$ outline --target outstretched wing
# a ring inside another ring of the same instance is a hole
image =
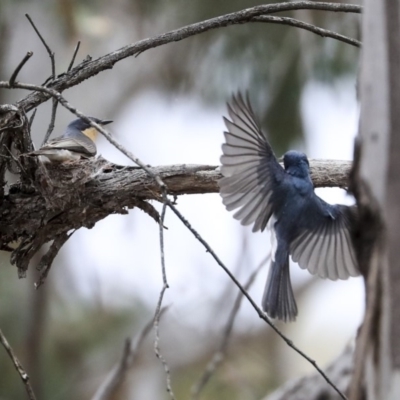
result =
[[[301,268],[306,269],[312,274],[315,274],[323,278],[328,278],[332,280],[342,279],[346,279],[350,276],[357,276],[360,274],[353,246],[351,240],[351,226],[355,223],[356,215],[356,206],[332,205],[328,204],[315,195],[308,205],[310,212],[305,209],[303,226],[289,246],[293,261],[297,262]]]
[[[223,118],[228,131],[224,132],[226,142],[222,146],[223,154],[220,159],[222,164],[221,171],[223,177],[219,182],[221,198],[228,211],[239,209],[234,215],[244,226],[254,223],[253,232],[264,230],[273,211],[271,198],[273,190],[273,185],[282,180],[285,176],[285,172],[278,162],[264,133],[261,129],[250,104],[248,96],[245,101],[239,92],[237,96],[232,96],[232,101],[228,106],[228,110],[231,120]]]

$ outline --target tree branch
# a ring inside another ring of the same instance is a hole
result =
[[[9,80],[9,82],[11,86],[14,85],[16,79],[20,71],[27,61],[32,57],[33,53],[32,51],[29,51],[24,57],[21,61],[17,67],[14,71]]]
[[[92,398],[92,400],[107,400],[113,398],[124,382],[128,371],[134,364],[138,356],[139,351],[142,344],[147,335],[150,333],[154,323],[154,317],[144,327],[135,341],[135,345],[132,345],[132,339],[128,338],[125,343],[122,356],[119,362],[108,375],[106,379],[96,392]],[[163,307],[160,311],[160,318],[167,309],[167,307]]]
[[[42,194],[33,188],[26,190],[18,185],[11,186],[9,194],[5,196],[0,208],[1,221],[0,228],[0,239],[5,243],[11,242],[23,237],[30,237],[41,231],[47,240],[51,240],[63,232],[84,226],[91,227],[99,220],[113,213],[126,213],[126,208],[138,207],[138,201],[153,200],[162,201],[162,193],[159,187],[147,173],[138,167],[130,166],[118,166],[100,157],[94,160],[85,160],[75,163],[48,165],[46,170],[47,176],[43,176],[40,171],[36,171],[39,180],[47,186],[49,200],[54,208],[49,208]],[[218,180],[222,177],[217,166],[183,164],[179,165],[151,167],[149,171],[160,176],[167,186],[171,195],[215,193],[219,191]],[[351,166],[350,161],[310,160],[311,174],[315,187],[346,187],[348,173]]]
[[[290,2],[261,5],[221,16],[186,26],[151,38],[145,39],[117,50],[95,60],[90,60],[82,62],[70,71],[60,75],[49,84],[48,86],[60,92],[66,89],[77,85],[87,79],[107,69],[111,69],[116,63],[128,57],[136,56],[149,49],[173,42],[180,41],[189,37],[211,30],[223,27],[250,22],[253,18],[274,13],[288,11],[307,9],[326,11],[352,13],[361,13],[362,7],[357,5],[349,4],[317,2],[311,1],[300,1],[298,2]],[[27,112],[36,107],[51,97],[48,93],[32,93],[17,103],[22,108]]]
[[[333,31],[327,30],[311,24],[292,18],[287,17],[265,16],[253,17],[249,22],[260,22],[278,24],[286,25],[290,26],[295,27],[309,31],[323,37],[329,37],[357,47],[361,47],[361,42],[355,39],[344,36]]]

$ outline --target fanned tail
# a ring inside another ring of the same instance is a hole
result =
[[[297,315],[298,311],[291,284],[289,266],[289,258],[287,257],[285,262],[281,265],[274,261],[271,264],[262,301],[263,310],[272,318],[276,318],[285,321],[294,321]]]

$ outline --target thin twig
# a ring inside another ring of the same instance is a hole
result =
[[[276,3],[256,6],[196,23],[131,44],[95,60],[83,62],[76,67],[73,74],[64,75],[59,77],[52,82],[52,88],[59,91],[67,89],[74,86],[104,70],[112,68],[113,65],[125,58],[138,55],[149,49],[161,46],[168,43],[180,41],[207,31],[228,26],[249,22],[254,18],[262,15],[266,15],[279,12],[308,9],[337,12],[354,13],[361,13],[363,7],[352,4],[331,3],[308,1],[297,1],[293,2]],[[28,111],[45,101],[50,97],[50,93],[40,94],[36,93],[30,95],[18,102],[18,105]]]
[[[52,110],[50,122],[46,134],[42,143],[42,146],[47,142],[53,130],[55,125],[55,121],[58,104],[58,103],[57,99],[53,98],[52,99]]]
[[[250,22],[259,22],[288,25],[309,31],[323,37],[329,37],[357,47],[361,47],[361,42],[357,40],[340,34],[336,32],[324,29],[319,27],[293,18],[287,17],[265,16],[259,16],[251,19]]]
[[[72,68],[74,64],[76,56],[78,52],[80,47],[80,43],[81,43],[79,40],[76,46],[74,51],[73,56],[67,70],[68,73]]]
[[[26,373],[18,359],[14,353],[14,352],[1,330],[0,331],[0,341],[3,346],[7,352],[13,363],[25,387],[25,389],[27,393],[30,400],[36,400],[36,398],[30,383],[28,374]]]
[[[162,303],[165,292],[169,287],[167,280],[165,264],[164,239],[164,222],[166,211],[166,204],[167,200],[166,196],[165,196],[161,214],[161,217],[159,225],[160,249],[161,264],[162,274],[163,286],[160,292],[159,299],[157,303],[156,310],[154,318],[154,328],[155,334],[154,347],[154,351],[157,357],[161,362],[164,368],[166,376],[166,387],[171,399],[176,400],[175,396],[172,389],[171,382],[170,369],[168,364],[161,352],[159,342],[160,342],[159,329],[159,324],[160,320]]]
[[[17,165],[20,169],[21,174],[24,174],[25,176],[29,176],[28,175],[20,161],[11,151],[8,147],[4,146],[6,150],[10,155],[9,159],[12,159]]]
[[[106,380],[100,388],[96,392],[92,399],[93,400],[105,400],[110,398],[120,385],[122,381],[124,381],[126,373],[128,369],[128,361],[130,353],[131,347],[131,339],[127,338],[125,341],[122,356],[119,363],[115,366]]]
[[[236,278],[222,262],[210,246],[199,234],[169,200],[167,204],[171,209],[196,238],[206,249],[218,264],[226,273],[239,289],[247,299],[258,315],[264,321],[283,339],[286,344],[310,363],[321,375],[325,380],[338,394],[343,400],[347,400],[346,396],[341,392],[327,376],[317,364],[316,361],[311,358],[293,344],[293,342],[289,339],[276,327],[265,313],[261,310],[253,299]]]
[[[32,51],[29,51],[24,57],[21,61],[17,67],[14,71],[10,78],[9,83],[10,81],[10,85],[13,85],[20,71],[27,61],[32,57],[33,53]]]
[[[192,386],[191,395],[192,400],[196,400],[200,397],[201,392],[209,381],[219,365],[224,359],[235,320],[241,305],[243,298],[243,293],[239,291],[233,307],[231,311],[226,325],[224,329],[220,344],[217,350],[209,362],[200,378],[195,385]],[[248,291],[262,267],[270,260],[270,255],[264,258],[259,265],[253,272],[244,286],[244,290]]]
[[[37,28],[29,15],[30,14],[25,14],[26,18],[28,19],[47,51],[50,58],[51,64],[51,79],[54,80],[56,72],[55,71],[55,54],[49,47]],[[46,143],[52,132],[54,128],[58,101],[53,96],[53,100],[51,117],[48,129],[42,144]]]
[[[37,109],[36,107],[32,113],[29,119],[29,131],[31,130],[34,119],[36,115]]]
[[[50,247],[48,251],[41,259],[38,266],[37,265],[37,270],[40,271],[45,268],[43,272],[40,275],[39,280],[35,284],[35,288],[38,289],[44,283],[51,268],[53,262],[58,253],[61,248],[72,235],[75,231],[75,230],[69,234],[65,232],[56,237]]]
[[[42,43],[46,49],[50,58],[51,62],[51,69],[52,73],[51,75],[52,79],[54,79],[56,74],[55,71],[55,59],[54,57],[55,53],[51,50],[35,25],[29,14],[25,14],[26,18],[28,19],[32,26],[35,31],[39,37]]]

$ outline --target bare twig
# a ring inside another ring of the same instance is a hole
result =
[[[154,325],[155,336],[154,345],[154,351],[157,357],[161,362],[164,368],[166,376],[166,384],[167,390],[172,400],[176,400],[175,396],[172,389],[171,382],[170,369],[168,364],[166,360],[162,354],[160,348],[159,324],[160,320],[162,303],[165,292],[169,287],[167,280],[165,264],[164,239],[164,222],[166,210],[167,203],[167,199],[165,195],[161,215],[161,219],[159,224],[160,248],[161,263],[163,286],[160,293],[158,302],[156,308],[153,325]]]
[[[57,99],[53,98],[52,101],[52,111],[49,126],[45,136],[42,143],[42,146],[47,142],[53,130],[55,125],[55,121],[58,104],[58,103]]]
[[[36,107],[32,113],[29,119],[29,131],[31,130],[34,119],[36,115],[37,109]]]
[[[127,339],[125,343],[123,353],[120,361],[112,370],[102,385],[101,385],[92,398],[92,400],[107,400],[112,398],[112,397],[121,386],[125,380],[126,374],[129,368],[132,368],[137,358],[141,346],[144,340],[151,330],[154,323],[154,318],[152,318],[144,327],[137,338],[133,347],[131,339]],[[168,307],[163,307],[160,311],[160,318],[164,313]]]
[[[30,400],[36,400],[36,398],[30,383],[28,374],[26,373],[18,359],[14,353],[14,352],[1,330],[0,331],[0,341],[3,346],[7,352],[13,363],[25,387],[25,389],[27,393]]]
[[[234,322],[241,305],[243,298],[243,293],[239,291],[233,307],[230,314],[226,325],[224,329],[220,344],[217,350],[207,365],[205,370],[196,384],[192,386],[191,392],[192,396],[192,400],[198,399],[202,391],[216,370],[219,365],[223,360],[227,349]],[[264,258],[264,259],[250,276],[243,288],[248,291],[262,267],[270,260],[270,255]]]
[[[294,2],[289,2],[261,5],[221,16],[193,24],[131,44],[111,53],[92,61],[84,61],[73,69],[67,74],[60,76],[52,81],[52,88],[57,91],[62,91],[78,84],[104,70],[112,68],[114,64],[128,57],[138,55],[149,49],[173,42],[180,41],[184,39],[207,31],[223,27],[249,22],[254,18],[263,15],[286,11],[306,9],[351,13],[361,13],[362,7],[357,5],[349,4],[317,2],[311,1],[298,1]],[[33,93],[20,101],[18,105],[25,109],[27,112],[47,100],[51,95],[47,92],[41,93]]]
[[[107,379],[103,384],[96,392],[92,399],[93,400],[103,400],[110,399],[113,394],[124,380],[129,366],[128,363],[129,358],[131,349],[131,338],[126,338],[124,346],[122,356],[119,363],[114,367]]]
[[[26,18],[28,19],[47,51],[50,58],[51,64],[51,80],[55,80],[55,54],[49,47],[37,28],[29,15],[30,14],[25,14]],[[58,101],[53,96],[52,105],[52,110],[51,117],[48,129],[42,144],[46,143],[52,132],[54,128]]]
[[[361,47],[361,42],[357,40],[340,34],[333,31],[327,30],[311,24],[293,18],[287,17],[265,16],[259,16],[251,19],[250,22],[261,22],[287,25],[310,31],[311,32],[323,37],[329,37],[357,47]]]
[[[176,207],[168,201],[168,205],[171,209],[196,238],[207,250],[218,264],[225,272],[248,300],[260,318],[268,324],[283,340],[286,344],[310,363],[321,375],[325,380],[338,394],[343,400],[347,400],[346,396],[340,391],[317,364],[315,360],[312,359],[297,347],[293,343],[293,342],[284,335],[272,322],[269,318],[258,306],[250,295],[236,278],[222,262],[210,246],[198,233],[185,218],[176,208]]]
[[[32,50],[31,52],[30,50],[24,57],[21,61],[17,67],[14,71],[10,78],[9,82],[11,86],[14,84],[17,77],[20,71],[25,64],[31,57],[33,54]]]
[[[81,43],[79,40],[76,46],[74,51],[73,56],[67,70],[68,73],[72,68],[75,61],[75,59],[80,47],[80,43]]]
[[[29,14],[25,14],[26,17],[29,21],[36,33],[39,37],[42,43],[46,49],[50,58],[51,62],[51,70],[52,74],[51,75],[52,79],[54,79],[56,74],[55,71],[55,59],[54,57],[55,53],[51,50],[35,25]],[[28,111],[30,110],[25,110]]]
[[[38,281],[35,284],[35,288],[38,289],[44,282],[51,268],[53,262],[56,256],[61,248],[65,243],[72,235],[76,231],[74,231],[69,234],[66,232],[62,234],[55,238],[47,253],[42,257],[37,268],[38,271],[42,271],[43,268],[45,268],[41,274]]]

